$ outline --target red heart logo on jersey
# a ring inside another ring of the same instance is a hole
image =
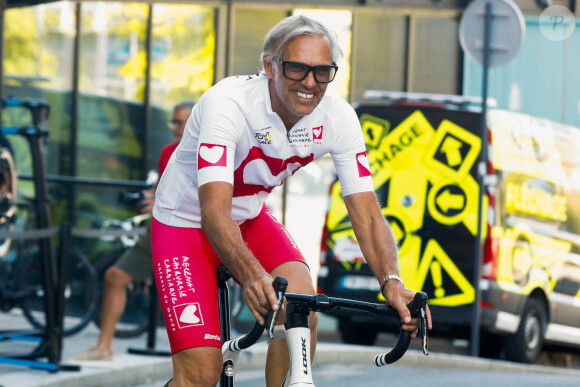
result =
[[[357,165],[358,167],[359,177],[362,177],[371,176],[369,163],[366,152],[361,152],[356,155]]]
[[[227,164],[227,148],[223,145],[202,143],[199,148],[198,163],[198,169],[201,169],[205,167],[216,166],[221,166],[225,167]]]

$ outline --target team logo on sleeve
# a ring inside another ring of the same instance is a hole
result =
[[[371,176],[369,163],[366,152],[362,152],[357,154],[356,155],[356,160],[358,169],[359,177],[362,177]]]
[[[191,303],[187,304],[183,304],[174,306],[175,315],[178,319],[178,325],[180,329],[192,326],[204,325],[203,318],[201,312],[199,303]]]
[[[198,161],[198,169],[201,169],[205,167],[217,166],[221,166],[225,167],[227,164],[227,151],[224,145],[202,143],[199,148]]]
[[[313,137],[313,141],[315,142],[319,142],[319,144],[322,140],[323,128],[323,126],[318,126],[320,127],[313,127],[312,129]]]

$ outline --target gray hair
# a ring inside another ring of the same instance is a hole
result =
[[[266,34],[261,55],[261,62],[263,67],[263,59],[271,60],[272,56],[280,57],[283,53],[289,43],[295,38],[307,35],[321,35],[327,37],[331,45],[332,57],[332,61],[335,65],[342,56],[342,52],[338,44],[335,34],[320,22],[302,15],[286,17],[276,25]]]
[[[181,101],[174,106],[173,111],[175,111],[183,109],[187,109],[190,111],[192,110],[195,104],[195,102],[193,101]]]

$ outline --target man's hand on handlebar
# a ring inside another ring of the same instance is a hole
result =
[[[411,332],[411,337],[414,338],[417,336],[420,324],[420,318],[411,318],[411,316],[407,305],[412,302],[416,293],[404,287],[397,281],[388,281],[385,286],[383,295],[385,296],[387,305],[396,309],[401,318],[402,329]],[[426,307],[427,326],[428,330],[432,330],[432,321],[429,306]]]
[[[273,278],[267,273],[263,271],[245,281],[243,285],[243,298],[250,311],[258,323],[261,325],[265,325],[264,316],[269,311],[271,310],[278,311],[278,300],[275,292],[272,286]]]

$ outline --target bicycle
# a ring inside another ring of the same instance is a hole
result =
[[[13,231],[15,212],[15,206],[17,194],[17,178],[14,166],[14,161],[12,156],[12,152],[4,138],[0,138],[0,147],[0,231]],[[0,258],[5,256],[9,250],[11,243],[11,238],[0,239]]]
[[[13,276],[3,289],[11,288],[20,295],[15,297],[18,305],[21,309],[25,318],[34,328],[42,330],[46,327],[44,308],[44,302],[45,290],[42,284],[42,263],[40,259],[40,251],[38,243],[34,240],[19,240],[15,242],[14,256],[12,260]],[[64,294],[65,302],[65,314],[63,329],[64,336],[69,336],[78,333],[90,323],[97,305],[98,289],[97,273],[92,263],[78,249],[72,249],[68,251],[69,273],[68,279],[65,284]],[[17,223],[17,229],[24,230],[30,230],[31,207],[31,202],[17,203],[17,214],[19,219]]]
[[[220,387],[230,387],[234,385],[235,367],[240,351],[253,345],[261,339],[266,329],[268,339],[281,338],[286,338],[290,355],[290,369],[282,387],[292,386],[297,387],[314,386],[310,358],[310,331],[308,327],[308,315],[312,311],[325,313],[340,308],[368,312],[372,314],[384,316],[392,316],[400,322],[400,318],[396,310],[384,304],[371,303],[354,300],[329,297],[323,294],[309,295],[286,293],[287,281],[284,277],[277,277],[273,283],[279,304],[278,312],[270,311],[265,317],[265,324],[261,325],[256,322],[245,335],[232,339],[230,337],[228,291],[226,281],[231,275],[225,268],[221,267],[218,271],[218,294],[222,341],[223,368],[220,383]],[[422,349],[424,354],[428,356],[427,320],[426,313],[427,295],[423,292],[417,292],[412,302],[407,306],[412,316],[420,318],[419,334],[422,340]],[[378,367],[394,363],[404,355],[410,345],[411,333],[401,329],[399,324],[399,339],[391,351],[383,354],[376,355],[373,362]],[[275,326],[275,322],[285,297],[287,302],[286,309],[286,322],[283,326]]]

